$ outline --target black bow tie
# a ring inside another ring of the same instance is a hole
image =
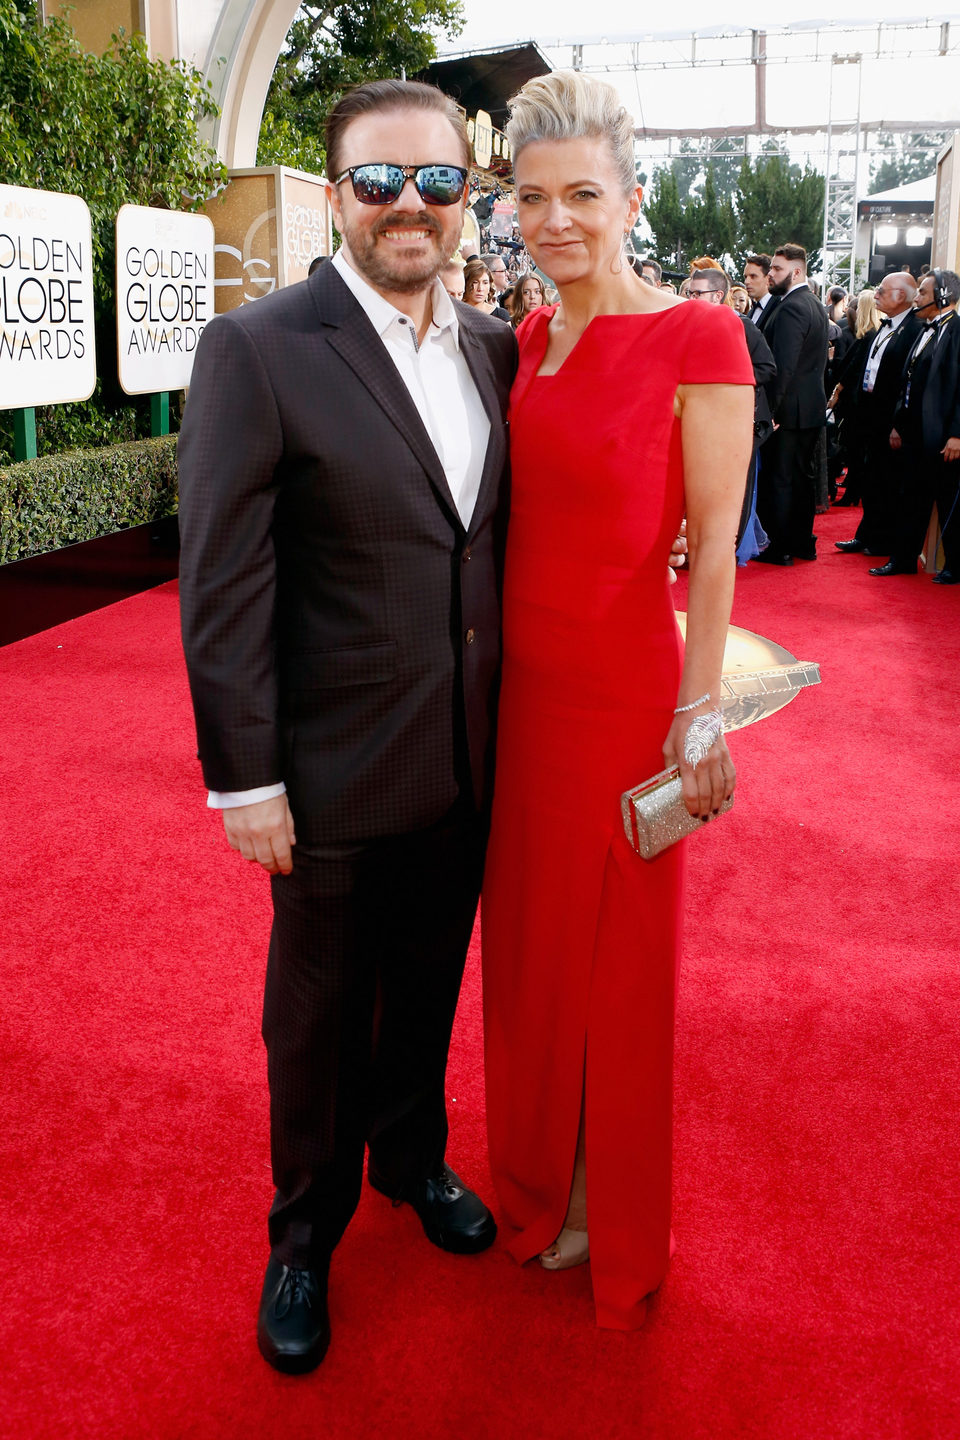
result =
[[[888,327],[892,325],[892,317],[882,317],[879,322],[880,328]]]

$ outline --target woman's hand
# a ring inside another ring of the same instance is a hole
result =
[[[705,821],[718,814],[721,806],[733,793],[736,782],[736,772],[723,735],[721,735],[695,769],[684,759],[684,744],[690,724],[700,715],[707,713],[705,707],[700,710],[675,716],[663,747],[665,768],[678,767],[682,784],[683,799],[689,814]]]

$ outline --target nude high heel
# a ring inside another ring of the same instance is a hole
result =
[[[589,1259],[588,1235],[586,1231],[564,1227],[552,1245],[538,1256],[542,1267],[548,1270],[557,1271],[575,1267],[584,1263]]]

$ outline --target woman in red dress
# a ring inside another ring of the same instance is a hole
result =
[[[707,821],[734,788],[734,769],[721,734],[695,770],[683,757],[689,723],[716,707],[735,575],[734,544],[752,438],[753,376],[739,319],[729,309],[688,304],[641,282],[622,255],[641,204],[633,160],[633,124],[610,86],[581,74],[556,72],[528,84],[514,100],[510,127],[521,229],[529,253],[558,289],[561,304],[536,310],[519,329],[520,363],[511,403],[512,495],[504,596],[504,657],[493,823],[482,902],[488,1123],[494,1178],[515,1257],[560,1269],[590,1258],[598,1324],[626,1330],[642,1324],[647,1296],[663,1280],[669,1256],[673,1023],[684,856],[682,842],[647,863],[628,847],[620,816],[620,793],[669,764],[680,764],[686,807]],[[687,642],[684,652],[668,590],[667,557],[685,512],[690,560]]]

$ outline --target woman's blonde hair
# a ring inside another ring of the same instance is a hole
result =
[[[573,71],[555,71],[528,81],[509,101],[510,116],[505,129],[514,161],[528,144],[544,141],[599,137],[609,140],[613,160],[625,194],[629,194],[638,186],[634,153],[634,121],[612,86],[595,76]]]
[[[863,289],[857,299],[857,306],[855,326],[855,335],[858,340],[871,331],[879,328],[880,317],[874,299],[874,289]]]

